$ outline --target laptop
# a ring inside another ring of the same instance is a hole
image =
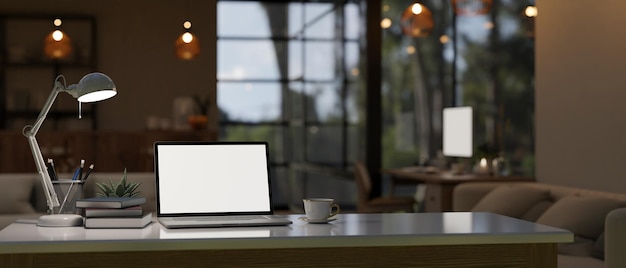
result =
[[[286,225],[293,223],[285,217],[273,215],[269,166],[268,142],[206,142],[156,141],[154,147],[157,205],[157,220],[167,228],[188,228]]]

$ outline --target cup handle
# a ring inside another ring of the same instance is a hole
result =
[[[331,215],[330,213],[329,218],[334,216],[338,214],[340,211],[340,206],[337,204],[332,204],[331,207]],[[333,213],[333,208],[335,209]]]

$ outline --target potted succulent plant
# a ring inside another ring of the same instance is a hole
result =
[[[141,193],[138,189],[141,183],[139,182],[127,182],[127,172],[125,168],[123,176],[120,181],[116,182],[111,181],[110,179],[108,183],[96,183],[97,187],[100,191],[97,196],[108,197],[133,197],[137,196]]]

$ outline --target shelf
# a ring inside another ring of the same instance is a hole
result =
[[[30,62],[7,62],[3,65],[7,68],[11,68],[9,67],[16,68],[54,68],[58,66],[65,68],[93,68],[94,64],[93,63],[81,62],[51,62],[35,61]]]
[[[9,130],[13,129],[24,121],[35,120],[41,112],[39,106],[43,106],[46,94],[52,85],[50,79],[62,74],[70,82],[76,82],[87,73],[96,71],[98,59],[97,50],[97,25],[95,17],[87,15],[63,15],[63,30],[72,40],[73,51],[66,59],[52,60],[43,56],[43,39],[51,32],[51,22],[60,14],[21,14],[0,14],[0,115],[0,129]],[[71,97],[67,97],[60,94],[54,107],[47,115],[53,125],[66,125],[79,115],[78,109],[74,107]],[[96,106],[83,106],[82,117],[87,118],[89,126],[93,131],[97,128]]]
[[[39,115],[40,111],[38,110],[20,110],[18,111],[6,111],[7,116],[12,117],[31,118],[35,118]],[[56,118],[78,116],[78,110],[71,110],[73,111],[67,110],[69,111],[50,111],[46,117]],[[83,110],[82,117],[91,117],[91,111],[90,111]]]
[[[164,140],[195,141],[217,141],[217,131],[213,130],[199,131],[60,131],[43,129],[37,136],[38,143],[44,154],[44,158],[53,158],[57,172],[73,172],[76,165],[80,159],[85,159],[87,163],[94,163],[98,172],[119,172],[126,169],[130,172],[153,172],[154,157],[153,145],[155,141]],[[0,173],[31,173],[36,172],[36,167],[33,162],[33,157],[27,141],[20,130],[10,131],[0,131],[0,159]]]

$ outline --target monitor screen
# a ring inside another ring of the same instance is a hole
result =
[[[443,109],[443,152],[444,156],[455,157],[472,157],[473,153],[473,134],[472,107],[467,106],[465,107],[449,107]]]

